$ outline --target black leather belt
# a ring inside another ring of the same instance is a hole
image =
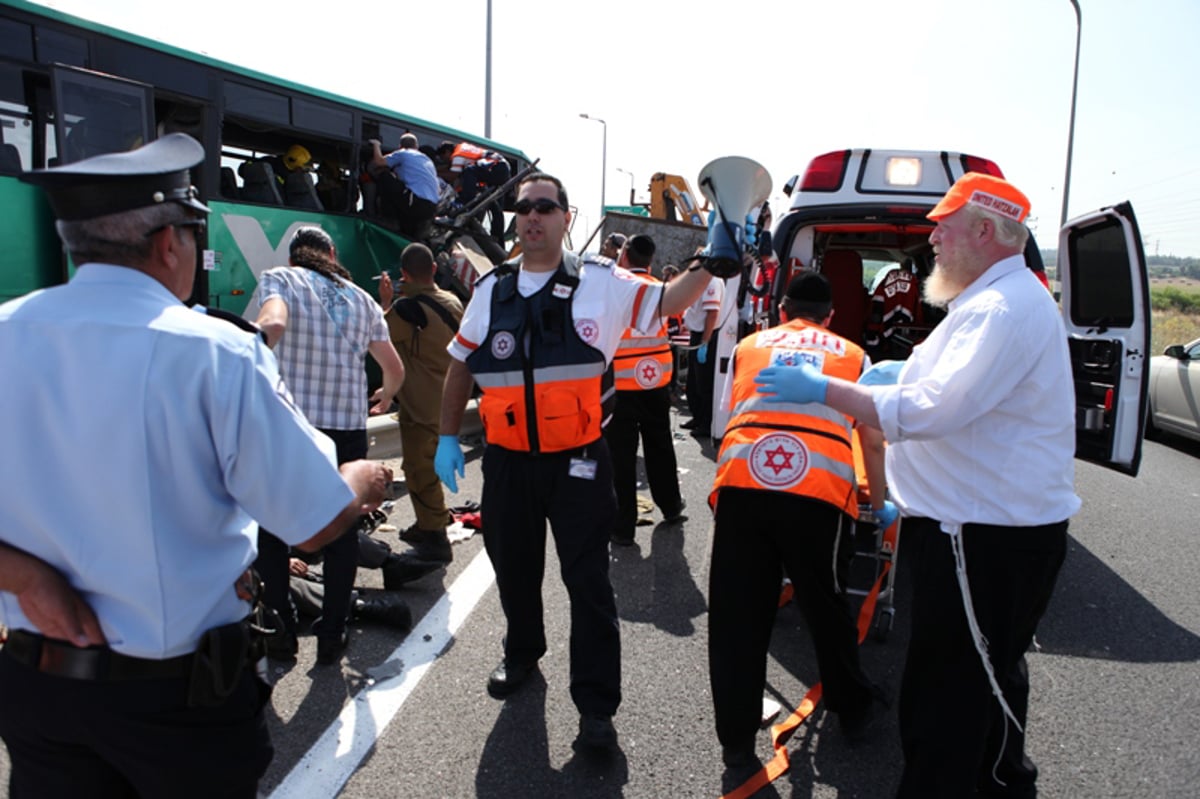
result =
[[[12,630],[0,652],[21,663],[45,674],[73,679],[91,681],[109,681],[165,679],[189,676],[193,653],[162,660],[146,659],[120,654],[107,647],[96,646],[84,648],[77,647],[65,642],[21,630]]]

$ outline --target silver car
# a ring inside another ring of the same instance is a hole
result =
[[[1146,436],[1151,437],[1161,431],[1174,433],[1200,441],[1200,338],[1185,345],[1174,345],[1167,347],[1164,354],[1150,359],[1149,395]]]

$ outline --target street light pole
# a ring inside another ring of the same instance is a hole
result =
[[[491,139],[491,104],[492,74],[492,0],[487,0],[486,11],[486,48],[485,71],[485,102],[484,137]]]
[[[620,172],[629,176],[630,178],[630,194],[629,205],[631,206],[635,205],[635,187],[634,189],[635,179],[633,173],[627,170],[617,167],[616,171]]]
[[[1075,49],[1074,70],[1071,103],[1065,177],[1064,177],[1060,227],[1065,226],[1068,216],[1068,206],[1073,148],[1073,140],[1075,123],[1081,35],[1081,12],[1078,0],[1070,0],[1075,12],[1077,20],[1077,33]]]
[[[607,169],[606,165],[607,149],[607,126],[605,120],[591,116],[585,113],[580,113],[580,117],[588,120],[599,122],[602,126],[603,131],[602,136],[602,177],[601,184],[600,219],[603,221],[606,196],[606,175]]]

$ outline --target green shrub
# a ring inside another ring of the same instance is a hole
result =
[[[1156,311],[1174,311],[1186,314],[1200,314],[1200,293],[1193,292],[1170,286],[1152,287],[1150,291],[1152,308]]]

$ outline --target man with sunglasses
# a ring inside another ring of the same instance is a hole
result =
[[[611,459],[602,435],[614,399],[611,364],[625,328],[656,329],[664,317],[681,311],[702,291],[710,276],[697,268],[665,286],[645,281],[606,259],[583,260],[562,248],[571,217],[566,190],[558,179],[538,172],[520,182],[515,208],[522,255],[480,278],[449,351],[453,357],[444,387],[436,472],[451,491],[457,491],[456,475],[464,474],[464,460],[457,436],[474,381],[481,387],[480,412],[488,445],[483,453],[481,509],[485,546],[494,568],[507,624],[504,658],[489,677],[488,692],[499,699],[513,693],[533,673],[546,650],[541,589],[544,567],[546,521],[550,525],[571,602],[571,695],[582,717],[576,747],[602,754],[617,747],[612,718],[620,702],[620,643],[615,601],[608,575],[608,543],[616,512]]]
[[[263,709],[270,690],[253,669],[259,654],[247,618],[254,585],[244,574],[255,558],[256,519],[282,532],[289,543],[311,552],[342,534],[364,509],[378,506],[393,478],[389,469],[363,460],[336,467],[332,444],[304,419],[282,385],[274,357],[257,335],[187,308],[181,301],[192,293],[205,214],[190,182],[190,170],[205,157],[201,145],[184,134],[172,134],[132,152],[104,155],[20,176],[45,190],[64,245],[79,268],[70,282],[0,305],[0,369],[10,382],[0,396],[0,439],[21,465],[0,484],[0,622],[10,630],[0,655],[0,729],[11,759],[11,798],[104,796],[253,797],[273,754]]]

